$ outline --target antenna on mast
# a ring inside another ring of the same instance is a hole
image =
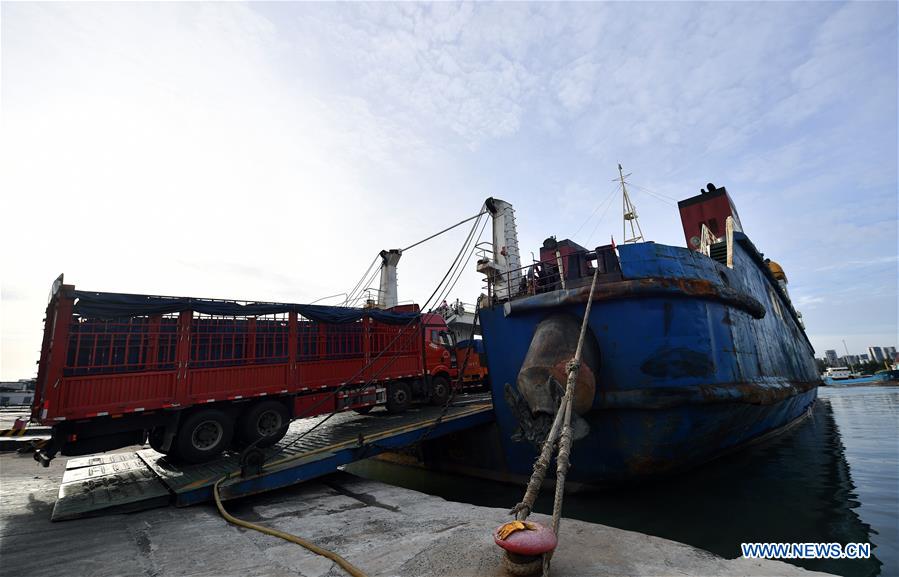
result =
[[[642,231],[638,219],[638,215],[635,206],[632,202],[627,191],[625,178],[632,174],[623,175],[623,169],[620,163],[618,164],[619,174],[619,181],[622,189],[623,205],[623,234],[624,244],[641,242],[644,240]],[[631,232],[629,239],[627,231],[629,223]]]

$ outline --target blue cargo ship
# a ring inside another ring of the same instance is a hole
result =
[[[585,248],[568,239],[548,238],[541,247],[539,259],[529,266],[520,266],[513,206],[495,198],[486,203],[493,218],[493,249],[478,262],[478,269],[487,276],[487,292],[479,313],[487,356],[496,420],[493,440],[470,447],[471,452],[457,459],[463,467],[451,467],[437,446],[431,455],[448,467],[507,480],[526,479],[551,424],[566,382],[565,364],[572,359],[594,272],[598,274],[574,404],[572,468],[568,479],[577,484],[606,484],[654,477],[693,467],[745,445],[785,430],[810,413],[821,381],[801,318],[790,301],[783,269],[766,259],[744,232],[728,191],[711,184],[698,195],[678,203],[688,248],[645,242],[621,176],[625,222],[632,232],[624,244]]]

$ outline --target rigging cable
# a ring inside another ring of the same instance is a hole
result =
[[[417,319],[413,318],[398,331],[397,335],[386,345],[382,351],[352,376],[345,383],[304,411],[303,415],[309,414],[317,408],[342,391],[355,380],[369,367],[390,349],[390,348]],[[473,233],[480,222],[476,221],[473,225],[460,251],[456,256],[449,269],[421,308],[426,311],[428,306],[440,290],[466,251]],[[280,448],[273,456],[279,454],[306,436],[333,417],[337,412],[330,413],[312,427],[287,444]],[[383,366],[380,371],[365,383],[357,386],[363,389],[392,363],[392,361]],[[486,211],[482,211],[478,216],[482,216]]]
[[[464,266],[467,265],[471,250],[473,250],[473,244],[477,244],[477,240],[473,240],[475,232],[479,223],[479,220],[472,228],[463,243],[463,249],[461,255],[469,254],[469,256],[463,260],[461,257],[455,261],[449,276],[449,282],[446,283],[438,295],[434,300],[435,304],[445,300],[455,283],[452,279],[458,278],[457,274],[461,274],[464,270]]]
[[[676,204],[677,200],[667,196],[660,193],[655,192],[649,189],[639,185],[632,183],[628,183],[633,187],[638,189],[646,193],[667,204],[672,205]]]
[[[352,306],[361,296],[373,280],[379,273],[383,264],[381,264],[372,271],[370,266],[369,271],[366,271],[367,277],[363,277],[354,290],[347,298],[347,306]],[[370,275],[367,274],[371,271]]]
[[[368,267],[360,280],[348,294],[347,298],[343,304],[351,306],[362,297],[356,294],[359,291],[364,292],[366,288],[373,280],[376,273],[370,276],[368,281],[364,280],[380,257],[380,252]],[[461,225],[474,219],[478,219],[486,213],[486,210],[481,209],[478,213],[425,238],[410,245],[405,248],[401,249],[401,253],[407,251],[449,231]]]
[[[348,293],[347,298],[344,302],[348,302],[350,299],[356,292],[363,283],[365,279],[371,270],[378,261],[379,255],[376,255],[359,280],[354,286]]]
[[[602,222],[606,215],[613,202],[615,195],[620,189],[620,185],[619,184],[606,200],[607,203],[596,224],[591,231],[590,235],[587,237],[588,241],[592,239],[597,229]]]
[[[449,296],[456,285],[462,274],[466,270],[469,263],[476,250],[485,229],[490,220],[488,219],[484,221],[484,222],[478,235],[470,246],[471,247],[468,251],[468,255],[463,264],[459,267],[454,279],[443,294],[442,298],[438,298],[435,302],[440,302]]]
[[[370,289],[373,282],[379,275],[384,265],[382,264],[374,270],[370,276],[361,285],[359,289],[348,302],[351,307],[355,306],[358,301],[366,299],[366,292]]]
[[[593,210],[590,214],[578,228],[571,237],[576,237],[581,230],[592,218],[596,213],[601,206],[605,204],[608,200],[614,196],[619,189],[621,187],[617,185],[609,192],[610,193],[599,202],[598,202]]]
[[[463,220],[434,234],[411,245],[401,250],[404,252],[438,236],[463,224],[472,220],[480,217],[486,213],[486,210],[481,210],[479,213]]]
[[[220,498],[219,485],[224,481],[236,475],[239,471],[232,471],[221,478],[214,484],[213,492],[217,507],[221,515],[230,523],[284,539],[300,545],[313,552],[332,560],[354,577],[366,577],[362,571],[334,552],[324,549],[294,535],[245,521],[232,516],[225,510]],[[316,404],[309,408],[306,413],[310,412],[319,406],[331,396],[335,396],[381,356],[398,340],[404,330],[412,325],[416,319],[414,317],[401,329],[390,343],[373,359],[362,368],[358,373]],[[431,301],[450,276],[450,272],[456,267],[462,257],[467,251],[469,243],[479,223],[480,217],[487,211],[481,211],[462,247],[453,262],[449,269],[425,303],[425,308]],[[331,413],[295,439],[280,449],[276,454],[281,453],[285,449],[310,433],[336,414],[336,411]],[[446,406],[441,416],[445,414]]]
[[[360,279],[353,288],[347,295],[344,305],[346,305],[355,294],[358,289],[359,289],[360,285],[364,286],[364,280],[367,276],[371,270],[378,261],[380,254],[375,256],[375,257],[364,273]]]

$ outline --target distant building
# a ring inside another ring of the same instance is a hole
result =
[[[882,347],[876,346],[867,347],[871,360],[881,363],[885,360],[884,351]]]
[[[842,358],[842,363],[847,366],[854,366],[859,364],[859,355],[847,355]]]
[[[825,350],[825,358],[826,362],[829,366],[834,367],[838,366],[839,361],[838,356],[835,350]]]
[[[896,347],[893,346],[889,347],[883,347],[884,355],[886,360],[891,361],[895,358],[897,351]]]
[[[860,354],[858,357],[860,362],[864,362],[865,363],[870,361],[869,355],[867,354]]]

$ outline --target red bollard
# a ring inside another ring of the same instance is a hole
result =
[[[551,554],[557,546],[557,539],[552,529],[541,524],[529,521],[514,521],[503,525],[494,530],[493,534],[495,543],[504,550],[503,564],[510,573],[517,576],[532,575],[542,571],[543,554]],[[505,538],[501,537],[505,532]]]

